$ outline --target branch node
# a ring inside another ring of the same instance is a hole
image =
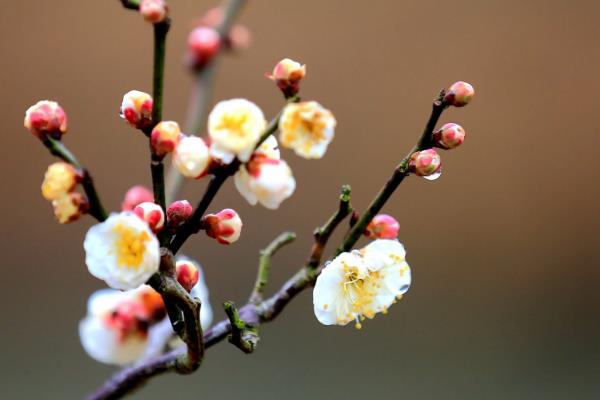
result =
[[[236,307],[232,301],[225,301],[223,304],[223,308],[229,319],[231,327],[231,333],[228,337],[229,342],[237,347],[246,354],[252,353],[256,348],[259,339],[257,326],[248,324],[242,320]]]

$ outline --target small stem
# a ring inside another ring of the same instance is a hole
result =
[[[163,102],[165,61],[166,49],[166,39],[170,26],[170,22],[168,19],[163,22],[154,25],[154,49],[153,72],[153,93],[152,126],[144,132],[149,136],[153,128],[162,120]],[[157,156],[150,145],[151,161],[151,170],[154,198],[156,203],[160,206],[164,213],[166,213],[165,185],[164,172],[163,157]],[[164,230],[158,235],[162,247],[168,245],[170,238],[170,234],[168,230]]]
[[[152,121],[154,126],[162,120],[163,102],[164,73],[165,69],[166,39],[170,26],[170,21],[167,20],[161,23],[154,24],[154,45],[153,90],[153,98]]]
[[[326,245],[331,235],[342,220],[352,213],[352,208],[350,201],[351,187],[348,185],[344,185],[341,190],[340,201],[338,209],[323,226],[316,229],[314,233],[315,242],[309,259],[307,263],[307,268],[311,270],[315,269],[320,265],[323,252]]]
[[[409,174],[408,167],[411,155],[415,152],[432,147],[431,137],[438,121],[443,112],[448,106],[443,101],[445,92],[442,90],[433,103],[432,111],[422,134],[416,145],[412,149],[394,170],[393,174],[375,197],[356,223],[350,230],[337,250],[336,255],[349,250],[353,247],[363,234],[367,226],[373,218],[381,209],[404,179]]]
[[[140,5],[140,0],[120,0],[121,3],[124,8],[134,10],[138,10]]]
[[[264,290],[268,282],[268,279],[272,256],[280,249],[284,246],[292,242],[296,239],[296,234],[292,232],[283,232],[277,237],[265,248],[260,251],[259,265],[256,282],[255,283],[254,288],[249,301],[254,304],[257,304],[261,302],[263,298]]]
[[[223,306],[224,310],[229,319],[230,323],[231,334],[229,337],[229,342],[233,344],[245,353],[247,354],[252,353],[255,349],[259,339],[256,327],[250,325],[242,320],[235,305],[232,301],[224,301]]]
[[[43,142],[51,154],[72,165],[82,173],[83,177],[82,183],[81,183],[90,205],[88,213],[100,222],[106,220],[108,216],[102,204],[93,182],[92,176],[87,169],[85,169],[77,159],[64,144],[62,141],[54,139],[48,136]]]

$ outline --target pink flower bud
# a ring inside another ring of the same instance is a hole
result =
[[[163,229],[165,220],[164,213],[160,206],[153,202],[144,202],[136,206],[133,211],[137,216],[148,223],[148,225],[153,232],[158,232]]]
[[[409,170],[419,176],[429,176],[435,174],[440,171],[441,167],[441,159],[438,153],[433,149],[428,149],[422,151],[416,152],[412,154],[409,164]]]
[[[132,187],[126,192],[125,197],[122,203],[122,211],[131,211],[138,205],[145,202],[153,202],[154,198],[153,194],[150,190],[145,187],[140,185],[137,185]]]
[[[24,122],[24,126],[35,136],[42,140],[49,136],[58,140],[67,132],[67,117],[62,107],[57,103],[53,101],[43,100],[30,107],[26,112]]]
[[[181,260],[176,262],[176,276],[177,280],[186,291],[190,292],[197,283],[199,279],[199,273],[198,269],[194,263],[190,261],[185,260]]]
[[[81,182],[82,177],[72,165],[64,162],[58,162],[50,165],[45,174],[41,189],[43,197],[48,200],[54,200],[67,194],[75,189],[77,183]]]
[[[394,217],[389,215],[385,214],[377,214],[368,225],[365,231],[365,235],[368,237],[378,239],[397,239],[400,226],[398,222]]]
[[[163,0],[142,0],[140,3],[139,10],[145,20],[154,24],[162,22],[167,18],[169,9],[165,1]]]
[[[473,86],[466,82],[458,81],[451,85],[447,91],[444,99],[444,103],[452,105],[456,107],[462,107],[468,104],[471,100],[475,94]]]
[[[204,26],[200,26],[192,30],[188,37],[188,56],[187,54],[189,65],[193,68],[200,68],[209,62],[218,52],[221,45],[221,38],[217,30],[211,27]]]
[[[149,127],[152,123],[152,115],[153,99],[149,94],[136,90],[132,90],[124,95],[120,112],[122,117],[133,127],[139,129],[143,129]]]
[[[193,208],[189,201],[185,200],[181,200],[173,202],[168,208],[166,212],[167,216],[167,224],[171,229],[175,229],[182,225],[193,213]]]
[[[207,235],[215,239],[222,244],[230,244],[238,240],[240,236],[242,227],[242,221],[236,211],[232,209],[225,209],[216,214],[209,214],[205,216],[203,220],[205,229]]]
[[[274,81],[287,98],[296,95],[299,90],[299,83],[306,73],[306,66],[288,58],[285,58],[276,64],[273,70],[272,74],[266,74],[266,76]]]
[[[181,131],[177,122],[171,121],[163,121],[156,125],[151,134],[151,144],[154,152],[160,156],[164,156],[168,153],[173,152],[179,141]]]
[[[88,211],[89,207],[89,203],[86,197],[80,193],[76,192],[66,193],[52,201],[55,216],[59,223],[66,224],[78,220],[82,214]]]
[[[444,149],[452,149],[462,144],[464,140],[465,136],[465,132],[463,128],[459,125],[454,123],[447,123],[434,133],[434,141],[437,147]]]

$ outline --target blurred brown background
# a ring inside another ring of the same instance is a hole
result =
[[[273,116],[282,104],[277,90],[262,74],[286,55],[308,64],[308,76],[301,89],[304,99],[316,99],[335,113],[339,123],[334,142],[324,160],[307,161],[285,153],[298,181],[297,193],[276,212],[247,205],[229,182],[211,209],[236,207],[245,221],[242,239],[228,249],[202,236],[193,239],[184,250],[203,262],[217,319],[224,317],[218,306],[225,298],[244,302],[254,279],[258,249],[285,228],[296,231],[301,237],[276,258],[270,288],[274,289],[306,259],[311,242],[311,231],[333,211],[341,183],[352,184],[354,207],[363,208],[421,132],[436,91],[459,79],[473,83],[478,95],[466,109],[449,109],[440,122],[460,122],[468,133],[463,147],[443,154],[445,173],[437,182],[409,178],[384,210],[398,217],[413,273],[413,288],[387,315],[364,324],[363,330],[321,326],[314,318],[310,291],[297,298],[278,320],[264,327],[258,352],[247,357],[225,342],[210,350],[201,371],[190,377],[166,376],[155,380],[132,398],[221,399],[356,399],[360,398],[473,399],[597,399],[600,394],[599,241],[597,127],[600,59],[598,1],[306,1],[250,1],[240,20],[254,32],[253,44],[246,52],[222,58],[215,98],[248,97]],[[89,294],[104,285],[85,270],[82,240],[91,218],[69,226],[58,226],[38,188],[51,157],[21,125],[25,109],[40,98],[57,99],[69,113],[70,131],[64,140],[92,171],[106,206],[116,210],[126,189],[136,183],[150,184],[145,139],[127,126],[117,115],[122,95],[130,89],[151,90],[151,27],[115,1],[38,1],[4,2],[0,16],[2,152],[2,278],[0,297],[0,397],[4,399],[77,399],[97,386],[114,370],[90,360],[80,347],[77,330]],[[170,0],[174,24],[168,42],[165,118],[183,121],[191,80],[181,62],[191,19],[215,3],[203,0]],[[184,196],[195,202],[206,181],[189,183]]]

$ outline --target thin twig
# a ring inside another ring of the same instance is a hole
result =
[[[260,250],[259,266],[255,285],[249,301],[254,304],[258,304],[262,301],[265,287],[267,285],[272,256],[280,249],[284,246],[292,242],[296,239],[296,234],[292,232],[284,232],[277,237],[264,249]]]
[[[404,179],[409,174],[408,167],[411,155],[416,152],[432,147],[432,135],[436,125],[441,115],[448,105],[444,103],[444,98],[445,92],[442,90],[434,101],[431,114],[424,130],[417,143],[394,170],[393,174],[372,201],[371,203],[355,224],[350,230],[337,250],[337,254],[348,251],[353,247],[363,234],[367,226],[373,218],[381,209]]]
[[[314,243],[311,255],[307,263],[307,268],[314,270],[320,265],[325,246],[331,235],[342,220],[352,213],[352,207],[350,203],[351,186],[345,184],[342,188],[340,196],[340,201],[338,209],[322,227],[317,228],[314,232],[315,243]]]
[[[229,342],[236,346],[243,352],[247,354],[252,353],[256,348],[259,339],[257,326],[255,325],[248,324],[241,318],[235,305],[232,301],[224,301],[223,306],[224,310],[230,322],[231,334],[229,337]]]

